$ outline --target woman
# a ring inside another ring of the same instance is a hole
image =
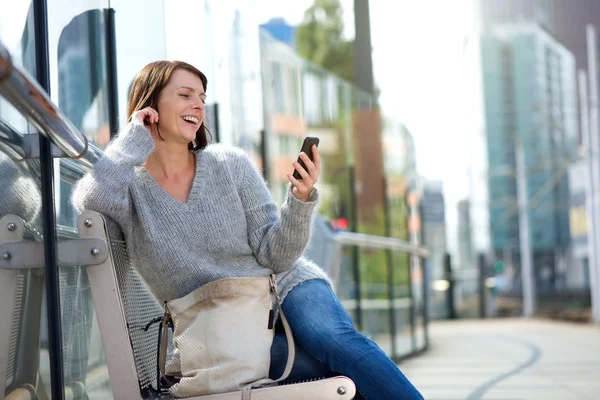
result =
[[[370,399],[419,399],[423,398],[377,345],[357,332],[350,318],[331,289],[331,283],[321,268],[301,257],[309,237],[312,213],[319,197],[315,185],[320,173],[320,156],[313,146],[314,164],[306,154],[301,154],[307,169],[294,162],[293,166],[303,178],[297,181],[289,172],[290,189],[280,215],[260,174],[243,151],[218,145],[208,145],[208,137],[204,122],[207,79],[199,70],[183,62],[160,61],[149,64],[135,78],[128,103],[129,125],[106,149],[106,154],[78,184],[73,195],[73,203],[78,210],[90,209],[106,214],[123,227],[134,264],[152,292],[160,302],[182,297],[208,282],[227,277],[266,276],[275,271],[285,314],[289,320],[299,349],[291,379],[337,374],[349,376],[356,384],[361,395]],[[279,333],[272,347],[272,376],[277,377],[285,362],[287,345]]]

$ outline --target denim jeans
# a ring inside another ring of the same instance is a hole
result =
[[[354,399],[383,400],[423,400],[422,396],[403,374],[400,370],[375,343],[358,332],[355,328],[352,320],[326,281],[316,279],[303,282],[290,291],[281,306],[291,327],[296,342],[296,359],[289,380],[293,380],[344,375],[352,379],[357,387],[357,395]],[[271,364],[270,377],[276,379],[282,374],[287,358],[287,343],[283,332],[277,332],[271,350]]]

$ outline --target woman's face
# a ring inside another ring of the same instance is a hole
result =
[[[159,119],[158,126],[160,134],[165,141],[181,141],[184,145],[196,139],[196,133],[204,120],[205,114],[204,104],[206,96],[201,79],[193,73],[183,69],[178,69],[173,72],[168,84],[164,87],[159,96],[157,111],[159,115]]]

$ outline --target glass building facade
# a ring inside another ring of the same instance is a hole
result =
[[[287,175],[305,136],[319,136],[323,165],[319,187],[322,194],[319,214],[330,230],[348,230],[409,240],[407,197],[417,175],[412,136],[404,126],[380,113],[375,98],[300,58],[292,49],[275,40],[234,9],[214,0],[168,2],[164,0],[88,0],[82,1],[48,0],[47,7],[50,98],[91,142],[102,149],[127,121],[127,95],[136,73],[149,62],[164,59],[182,59],[199,67],[208,77],[207,116],[214,141],[244,148],[263,170],[277,203],[281,204],[287,185]],[[399,357],[425,349],[427,343],[424,278],[419,262],[411,264],[407,254],[381,250],[362,250],[344,246],[336,290],[361,330],[379,343],[391,357]],[[59,271],[65,390],[74,399],[109,399],[112,395],[86,270],[81,267],[66,267]],[[19,275],[19,304],[13,328],[15,343],[10,349],[5,395],[28,383],[43,398],[50,393],[50,372],[43,272],[30,270]],[[27,241],[42,241],[40,163],[36,160],[23,161],[0,141],[0,186],[10,189],[0,191],[0,215],[17,214],[28,223]],[[36,26],[31,2],[21,1],[0,12],[0,40],[9,51],[16,66],[36,77]],[[58,241],[79,237],[75,228],[77,216],[68,200],[77,178],[70,159],[54,159],[55,197]],[[10,128],[27,135],[38,133],[10,104],[0,97],[0,120]]]
[[[487,154],[489,169],[488,184],[490,223],[492,246],[495,256],[510,265],[517,264],[519,249],[519,229],[517,201],[516,147],[522,145],[525,160],[524,173],[527,184],[527,195],[531,203],[528,212],[531,230],[530,234],[536,272],[537,285],[540,291],[553,286],[558,274],[558,265],[566,261],[570,239],[568,207],[569,189],[567,165],[577,157],[578,122],[575,59],[569,51],[538,25],[525,23],[513,25],[499,25],[483,35],[481,43],[486,126]]]

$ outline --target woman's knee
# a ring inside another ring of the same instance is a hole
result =
[[[312,325],[321,326],[320,321],[325,320],[335,322],[340,322],[353,324],[337,297],[330,286],[326,281],[319,279],[315,279],[300,283],[289,292],[282,306],[285,313],[288,319],[294,319]]]

